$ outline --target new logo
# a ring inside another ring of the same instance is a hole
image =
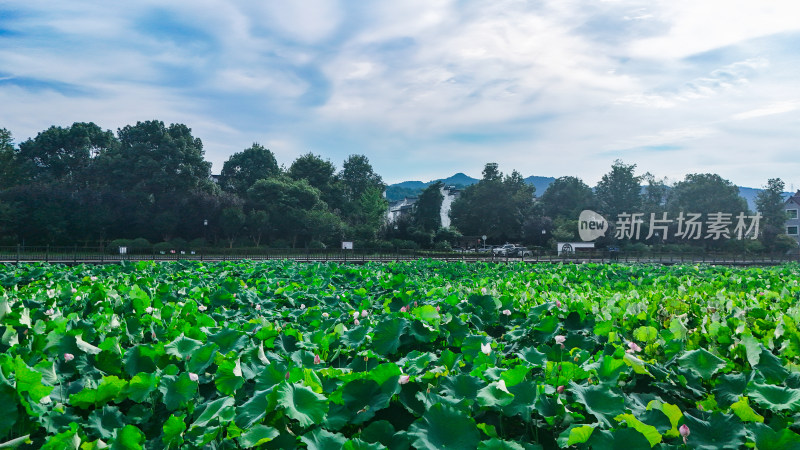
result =
[[[584,241],[591,241],[603,236],[604,236],[608,229],[608,223],[602,215],[591,210],[583,210],[580,214],[578,224],[579,222],[579,232],[580,238]]]

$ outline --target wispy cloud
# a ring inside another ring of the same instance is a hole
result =
[[[498,161],[503,169],[546,175],[576,174],[595,182],[618,156],[654,173],[680,177],[682,173],[714,170],[742,184],[760,185],[769,177],[793,178],[800,168],[789,163],[748,167],[734,161],[751,156],[756,145],[764,159],[777,161],[793,149],[800,135],[795,114],[800,96],[799,25],[794,2],[609,0],[596,2],[572,0],[461,2],[453,0],[411,0],[400,2],[352,2],[320,0],[298,3],[207,0],[160,2],[150,0],[106,7],[86,2],[46,2],[42,0],[6,0],[0,7],[0,124],[22,140],[50,126],[90,120],[110,129],[153,118],[187,124],[204,140],[207,156],[218,170],[229,155],[257,141],[270,147],[284,165],[309,150],[339,162],[352,153],[365,153],[388,181],[443,176],[460,170],[477,176],[485,161]]]

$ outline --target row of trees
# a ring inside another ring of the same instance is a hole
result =
[[[651,213],[676,217],[682,212],[701,213],[752,214],[734,184],[714,174],[691,174],[673,185],[648,174],[636,175],[636,166],[616,161],[593,189],[575,176],[559,177],[539,196],[517,171],[505,176],[494,162],[485,165],[481,181],[464,189],[450,209],[451,227],[441,227],[442,183],[434,183],[421,193],[412,214],[389,224],[386,220],[385,184],[364,155],[349,155],[339,171],[331,162],[311,153],[298,157],[288,168],[280,166],[271,151],[257,144],[231,156],[224,164],[218,180],[213,180],[201,143],[186,125],[147,121],[119,128],[115,134],[92,123],[77,123],[65,128],[53,126],[15,147],[10,131],[0,128],[0,243],[95,245],[120,238],[137,239],[138,244],[171,241],[201,246],[210,244],[294,247],[337,245],[342,240],[354,240],[359,246],[398,245],[445,248],[486,234],[489,243],[515,242],[551,248],[555,241],[577,241],[579,212],[591,208],[612,220],[622,214],[643,213],[642,237],[650,235],[649,244],[687,243],[677,237],[679,224],[674,222],[653,238],[648,221]],[[782,193],[785,186],[780,179],[770,179],[755,202],[762,217],[758,245],[771,250],[785,249],[794,242],[782,234],[785,220]],[[597,242],[601,245],[627,245],[634,239],[616,239],[613,229]],[[688,243],[720,248],[724,241],[704,238]]]
[[[648,173],[636,175],[636,165],[629,165],[617,160],[593,189],[576,176],[559,177],[537,198],[533,186],[525,184],[520,174],[515,171],[505,177],[494,163],[486,164],[481,181],[464,189],[449,211],[454,232],[470,237],[470,242],[477,244],[476,238],[485,235],[489,243],[515,242],[550,248],[558,241],[580,241],[578,219],[582,210],[590,209],[613,221],[621,215],[641,214],[641,229],[638,239],[618,238],[614,222],[604,237],[596,241],[599,246],[657,245],[684,244],[716,249],[785,250],[796,246],[795,241],[784,234],[785,215],[783,193],[785,186],[781,179],[770,179],[756,199],[756,209],[760,215],[758,240],[737,240],[734,232],[736,218],[740,213],[747,216],[749,226],[755,213],[750,211],[735,185],[715,174],[690,174],[673,185]],[[440,227],[438,210],[442,200],[440,184],[433,184],[422,193],[414,213],[393,231],[393,237],[412,240],[422,245],[435,241],[437,236],[449,236]],[[715,239],[704,232],[696,240],[679,235],[681,225],[675,220],[682,212],[699,214],[703,221],[719,212],[732,221],[725,229],[732,239]],[[666,228],[650,233],[651,214],[658,219],[666,218],[673,219]]]
[[[0,129],[0,241],[10,244],[72,244],[78,242],[92,245],[120,238],[142,238],[138,242],[191,241],[196,246],[223,242],[230,246],[246,241],[258,246],[267,243],[283,246],[323,245],[344,239],[375,240],[382,225],[387,205],[382,196],[385,186],[364,155],[350,155],[338,172],[331,162],[311,153],[301,156],[286,169],[279,166],[273,153],[258,144],[233,155],[224,164],[217,184],[211,176],[211,163],[204,159],[203,143],[183,124],[166,125],[160,121],[147,121],[123,127],[115,134],[92,123],[76,123],[68,127],[51,127],[15,147],[9,130]]]

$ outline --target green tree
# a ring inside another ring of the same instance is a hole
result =
[[[736,215],[748,212],[747,202],[739,194],[738,187],[716,174],[687,174],[684,180],[676,183],[671,192],[667,207],[670,217],[677,221],[681,213],[687,218],[689,213],[701,214],[701,221],[704,223],[712,218],[711,214],[729,214],[731,224],[727,227],[730,236],[733,236],[733,229],[736,224]],[[708,245],[721,246],[724,239],[713,239],[714,235],[708,239],[708,227],[704,225],[699,239],[689,239],[684,242],[693,243],[700,242]],[[678,239],[676,222],[670,232],[673,239]],[[680,237],[682,243],[687,237]]]
[[[541,197],[544,215],[554,220],[558,218],[562,218],[576,221],[576,231],[577,229],[577,220],[582,210],[589,209],[597,207],[597,201],[593,192],[580,178],[568,176],[558,178],[550,184]]]
[[[358,202],[362,195],[370,189],[377,190],[381,192],[386,188],[380,175],[375,173],[367,157],[363,155],[350,155],[343,164],[342,169],[339,173],[339,177],[343,184],[345,198],[351,202]]]
[[[388,202],[383,198],[382,191],[374,187],[369,187],[359,198],[355,208],[356,214],[351,216],[350,229],[352,235],[355,239],[366,240],[375,240],[379,230],[383,224],[388,206]]]
[[[441,190],[444,185],[440,180],[427,187],[419,196],[413,210],[414,223],[418,228],[430,232],[438,230],[442,226],[441,217],[441,208],[444,198]]]
[[[220,184],[222,188],[227,191],[235,193],[245,198],[248,189],[258,180],[278,175],[281,172],[274,154],[271,151],[256,143],[254,143],[251,147],[241,152],[235,153],[224,163],[220,176]]]
[[[648,183],[647,184],[642,195],[642,211],[649,213],[657,213],[663,211],[667,203],[669,192],[669,187],[666,178],[660,179],[656,179],[655,176],[648,172],[641,178]]]
[[[612,217],[616,217],[621,213],[632,213],[640,211],[642,202],[641,195],[641,185],[642,177],[633,175],[636,165],[626,165],[620,160],[616,160],[612,166],[610,172],[604,175],[595,188],[595,195],[603,212]]]
[[[785,188],[785,183],[779,178],[768,179],[767,185],[758,193],[755,201],[757,210],[762,215],[761,224],[761,239],[763,244],[769,249],[774,249],[779,235],[784,233],[787,216],[784,204],[783,192]]]
[[[40,133],[33,139],[28,139],[20,144],[18,157],[28,178],[32,179],[50,181],[58,180],[81,181],[92,161],[96,157],[108,151],[117,145],[117,141],[111,131],[105,131],[93,123],[75,123],[71,126],[66,128],[53,126]]]
[[[309,233],[307,218],[307,212],[313,209],[325,208],[324,204],[320,199],[320,192],[305,180],[293,180],[285,176],[281,176],[258,180],[248,191],[248,199],[250,204],[254,209],[263,210],[268,214],[277,237],[284,238],[290,241],[293,247],[297,244],[298,237]]]
[[[343,195],[342,188],[335,174],[336,168],[331,162],[311,153],[309,153],[299,157],[293,162],[288,171],[288,175],[295,180],[305,179],[313,187],[317,189],[321,192],[322,200],[325,201],[332,210],[341,208]]]
[[[0,190],[9,188],[18,184],[20,180],[20,169],[18,165],[18,160],[16,155],[11,132],[4,128],[0,128]]]
[[[499,171],[496,163],[487,163],[483,171],[483,178],[477,183],[465,188],[461,195],[452,204],[450,214],[452,226],[465,235],[470,236],[486,235],[490,241],[499,241],[522,240],[522,225],[533,209],[534,186],[526,184],[520,174],[515,171],[510,175],[503,178],[503,174]]]
[[[229,245],[231,249],[236,240],[241,234],[246,223],[246,216],[240,207],[229,207],[222,210],[220,218],[220,227]]]
[[[187,194],[195,189],[209,188],[211,163],[204,160],[203,141],[192,136],[191,129],[182,124],[172,124],[167,128],[162,121],[155,121],[138,122],[133,126],[128,125],[118,130],[119,146],[107,152],[105,161],[109,184],[122,190],[150,197],[151,201],[158,205],[163,199],[169,203],[181,194]]]
[[[785,188],[785,183],[779,178],[768,179],[768,182],[757,195],[755,202],[757,211],[762,215],[762,224],[775,227],[783,230],[787,217],[784,204],[783,192]]]
[[[247,214],[246,225],[249,235],[256,247],[260,246],[264,234],[268,233],[270,225],[269,216],[266,211],[251,209],[251,211]]]

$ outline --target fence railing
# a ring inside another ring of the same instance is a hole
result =
[[[492,253],[398,249],[365,249],[343,250],[336,249],[246,248],[200,248],[184,250],[145,250],[128,248],[126,253],[113,252],[104,247],[62,246],[20,246],[0,246],[0,262],[108,263],[112,262],[153,260],[158,261],[185,260],[218,261],[248,259],[254,260],[291,259],[301,261],[336,261],[340,262],[399,261],[429,258],[449,261],[540,262],[581,262],[604,263],[612,262],[677,264],[681,263],[738,264],[778,264],[800,260],[800,255],[771,253],[748,254],[723,252],[684,253],[636,252],[611,252],[602,250],[580,251],[574,253],[559,255],[554,251],[534,251],[523,256],[496,255]]]

